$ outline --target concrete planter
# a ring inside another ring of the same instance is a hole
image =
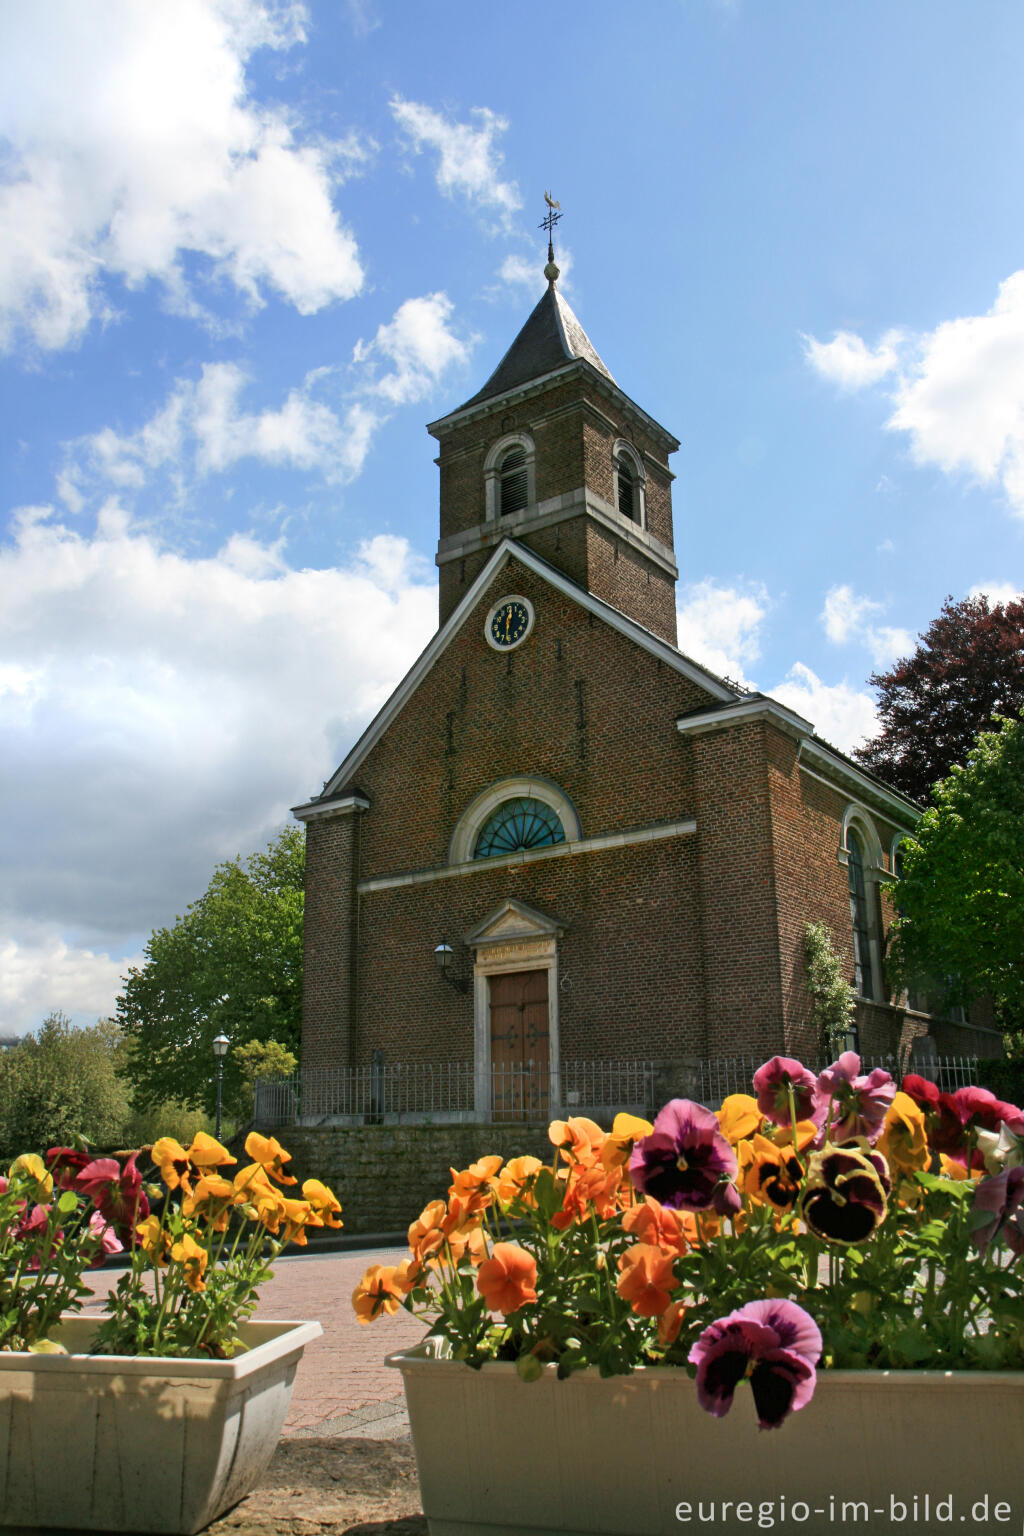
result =
[[[250,1349],[230,1361],[87,1355],[97,1321],[67,1317],[58,1335],[70,1355],[0,1354],[0,1525],[40,1528],[194,1534],[248,1493],[260,1479],[275,1449],[290,1400],[296,1366],[306,1344],[321,1334],[320,1323],[262,1322],[245,1324],[240,1331]]]
[[[778,1532],[830,1533],[852,1526],[882,1532],[940,1533],[1023,1529],[1024,1503],[1021,1450],[1024,1439],[1024,1372],[821,1372],[813,1401],[776,1430],[759,1432],[750,1393],[741,1388],[728,1418],[718,1421],[699,1408],[693,1383],[684,1369],[665,1368],[605,1379],[588,1370],[559,1383],[551,1366],[535,1384],[523,1384],[511,1364],[487,1364],[480,1371],[415,1350],[390,1357],[403,1376],[425,1512],[432,1536],[668,1536],[691,1530],[713,1530],[717,1536],[773,1528]]]

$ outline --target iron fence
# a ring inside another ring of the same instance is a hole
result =
[[[289,1079],[256,1082],[254,1121],[261,1126],[282,1126],[295,1123],[366,1122],[443,1119],[487,1119],[543,1122],[553,1115],[621,1110],[652,1116],[670,1097],[690,1097],[714,1108],[732,1093],[751,1093],[753,1075],[764,1062],[760,1055],[704,1059],[564,1060],[558,1063],[492,1064],[489,1070],[478,1068],[472,1061],[384,1063],[302,1071]],[[945,1091],[977,1082],[978,1057],[934,1056],[911,1065]],[[899,1079],[904,1069],[894,1058],[864,1058],[862,1071],[883,1067]],[[805,1065],[817,1073],[828,1063],[806,1059]]]

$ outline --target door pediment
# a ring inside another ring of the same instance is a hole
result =
[[[564,924],[524,902],[509,898],[502,902],[479,924],[464,936],[466,946],[480,951],[497,944],[554,941],[564,932]]]

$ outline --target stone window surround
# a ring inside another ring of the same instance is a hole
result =
[[[562,824],[566,844],[578,842],[582,836],[579,817],[570,799],[554,782],[539,776],[518,776],[497,781],[475,797],[462,813],[452,834],[448,851],[448,864],[453,865],[473,861],[478,834],[489,817],[505,801],[522,798],[537,799],[552,809]]]
[[[620,437],[615,440],[612,449],[613,475],[616,513],[627,521],[632,523],[646,531],[646,474],[640,454],[629,441]],[[633,472],[633,487],[635,499],[635,517],[630,518],[619,510],[619,479],[617,462],[620,457],[628,460]]]
[[[527,508],[536,504],[535,463],[535,448],[532,436],[524,431],[515,431],[504,435],[489,448],[484,464],[485,497],[486,503],[486,520],[491,523],[501,517],[501,487],[500,470],[501,462],[507,452],[516,447],[522,448],[526,454],[527,492]]]
[[[839,864],[849,873],[848,831],[853,830],[859,838],[863,853],[863,869],[869,931],[869,955],[873,995],[865,1001],[878,1003],[886,1001],[885,982],[882,960],[882,925],[879,883],[889,877],[884,865],[884,856],[880,840],[872,818],[863,807],[850,803],[844,812],[840,844],[837,857]]]

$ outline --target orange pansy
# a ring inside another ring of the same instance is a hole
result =
[[[291,1156],[274,1137],[264,1137],[254,1131],[246,1137],[245,1150],[248,1156],[261,1165],[269,1176],[281,1184],[296,1184],[298,1179],[283,1172],[283,1164],[291,1160]]]
[[[687,1250],[689,1243],[685,1232],[683,1214],[663,1206],[651,1196],[646,1196],[643,1201],[624,1213],[622,1220],[623,1229],[641,1243],[654,1245],[681,1255]]]
[[[629,1302],[634,1313],[643,1317],[660,1317],[671,1303],[670,1289],[676,1284],[673,1269],[675,1255],[652,1244],[640,1243],[625,1252],[619,1259],[620,1276],[617,1285],[618,1294]]]
[[[330,1189],[319,1180],[311,1179],[304,1182],[302,1186],[302,1195],[312,1206],[321,1219],[321,1224],[327,1227],[338,1229],[344,1225],[340,1219],[341,1207],[340,1203]]]
[[[764,1117],[757,1104],[757,1100],[750,1095],[739,1093],[727,1096],[716,1115],[722,1133],[733,1146],[760,1130]]]
[[[403,1294],[396,1281],[397,1267],[374,1264],[367,1269],[352,1295],[352,1303],[360,1324],[368,1324],[383,1313],[394,1314],[400,1308]]]
[[[525,1304],[537,1299],[536,1285],[537,1269],[533,1256],[516,1244],[496,1243],[489,1259],[479,1266],[476,1277],[477,1289],[491,1310],[507,1315],[518,1310]]]

